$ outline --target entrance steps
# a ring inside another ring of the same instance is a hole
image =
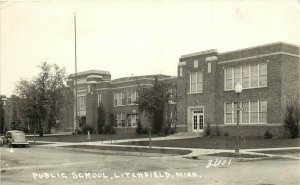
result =
[[[201,137],[205,136],[205,133],[201,132],[178,132],[173,135],[178,136],[185,136],[190,137],[188,136],[193,137]]]

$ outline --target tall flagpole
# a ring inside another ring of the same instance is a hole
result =
[[[74,128],[77,136],[78,134],[78,105],[77,100],[78,102],[77,97],[77,79],[78,81],[77,76],[77,48],[76,31],[76,13],[74,13],[74,23],[75,39],[75,113]]]

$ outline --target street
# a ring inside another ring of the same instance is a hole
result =
[[[284,159],[240,161],[234,158],[221,158],[205,156],[199,160],[195,160],[184,158],[180,156],[155,156],[147,157],[136,154],[132,155],[112,154],[108,154],[100,153],[95,150],[85,150],[56,147],[31,146],[30,148],[1,148],[1,185],[6,185],[41,184],[45,185],[58,184],[157,184],[214,184],[218,185],[223,184],[241,184],[250,185],[277,184],[298,185],[300,181],[300,169],[299,160]]]

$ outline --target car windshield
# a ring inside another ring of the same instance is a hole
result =
[[[14,134],[13,132],[13,137],[15,140],[22,141],[26,141],[25,136],[25,134],[21,132],[15,132]]]

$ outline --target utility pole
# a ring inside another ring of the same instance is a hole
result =
[[[77,92],[77,79],[78,81],[77,76],[77,41],[76,36],[77,38],[76,33],[76,13],[74,13],[74,29],[75,35],[74,33],[75,39],[75,44],[74,42],[75,46],[75,115],[74,126],[76,134],[77,136],[78,134],[78,113]]]

